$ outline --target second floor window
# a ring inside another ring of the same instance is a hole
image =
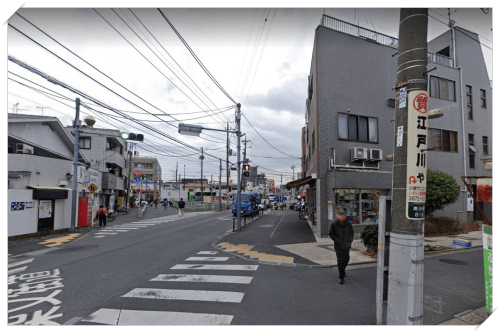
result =
[[[482,138],[483,142],[483,153],[484,155],[488,155],[489,148],[488,145],[488,138],[487,136],[483,136]]]
[[[373,142],[376,143],[378,142],[378,119],[376,118],[353,115],[340,113],[338,115],[338,123],[339,139],[343,139],[353,141]]]
[[[312,136],[312,141],[311,139],[312,145],[312,152],[316,151],[315,150],[315,132],[313,129]]]
[[[468,119],[473,121],[473,115],[472,96],[472,87],[467,85],[466,86],[466,98]]]
[[[431,76],[430,79],[430,96],[432,97],[450,101],[455,101],[455,82],[453,81],[437,77]]]
[[[141,163],[135,162],[134,165],[135,168],[142,169],[153,169],[153,163]]]
[[[457,132],[453,131],[437,129],[429,128],[428,136],[429,140],[428,148],[437,151],[458,152],[457,139]]]
[[[80,137],[79,140],[79,148],[82,149],[91,149],[91,138],[89,137]]]

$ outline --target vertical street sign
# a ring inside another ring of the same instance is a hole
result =
[[[411,219],[420,220],[425,218],[426,182],[427,139],[428,103],[427,92],[422,90],[409,91],[408,98],[408,114],[407,143],[407,182],[406,186],[407,190],[406,203],[406,218]]]
[[[492,226],[488,226],[483,224],[482,226],[483,238],[483,249],[484,267],[485,295],[486,305],[486,309],[487,313],[491,315],[492,311],[492,280],[493,282],[492,273],[492,237]]]

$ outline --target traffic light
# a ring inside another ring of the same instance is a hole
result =
[[[144,139],[144,135],[142,134],[131,133],[125,132],[121,132],[121,137],[125,140],[141,141],[141,143]]]
[[[243,177],[246,178],[250,178],[251,176],[251,172],[250,165],[246,164],[244,165],[243,166]]]

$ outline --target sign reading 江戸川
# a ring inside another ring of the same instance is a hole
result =
[[[408,92],[408,117],[407,140],[407,179],[406,190],[407,195],[406,200],[406,217],[409,219],[424,219],[425,215],[426,185],[427,157],[427,133],[428,111],[428,96],[426,91],[420,90]]]

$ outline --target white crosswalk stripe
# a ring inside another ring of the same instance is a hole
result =
[[[80,321],[88,323],[112,325],[229,325],[235,316],[228,314],[219,314],[188,312],[159,311],[163,305],[171,307],[179,301],[186,302],[201,302],[220,307],[219,303],[226,303],[237,304],[242,303],[245,293],[240,290],[245,285],[250,285],[253,279],[249,274],[243,275],[225,275],[223,271],[238,271],[255,272],[259,265],[217,264],[177,264],[170,268],[172,274],[160,274],[148,281],[149,286],[139,286],[122,295],[122,309],[101,308]],[[222,261],[226,262],[232,257],[216,257],[218,251],[198,251],[197,256],[187,257],[185,261]],[[137,309],[134,305],[134,310],[126,308],[128,304],[140,304],[133,299],[142,299],[149,302],[154,302],[154,311]],[[218,290],[204,290],[210,289],[209,284],[213,286],[226,286],[221,288],[226,289],[233,285],[232,289],[240,285],[238,291]],[[206,270],[208,274],[190,274],[186,272],[177,273],[172,270]],[[125,302],[124,299],[130,299],[130,303]],[[203,283],[197,289],[198,283]]]
[[[185,260],[187,261],[226,261],[230,258],[228,257],[190,257]]]
[[[238,276],[216,275],[202,275],[180,274],[161,274],[154,278],[149,281],[155,281],[178,282],[199,282],[222,283],[246,284],[250,284],[253,278],[250,276]]]
[[[19,261],[8,264],[8,275],[11,275],[20,272],[24,271],[29,267],[27,266],[18,267],[17,266],[25,265],[31,263],[34,259],[35,258],[30,258],[30,259]],[[18,268],[12,268],[15,267],[17,267]]]
[[[177,312],[161,311],[127,310],[117,309],[101,309],[89,315],[88,319],[82,319],[81,321],[101,324],[114,325],[229,325],[234,317],[230,315],[224,315],[200,313]]]

